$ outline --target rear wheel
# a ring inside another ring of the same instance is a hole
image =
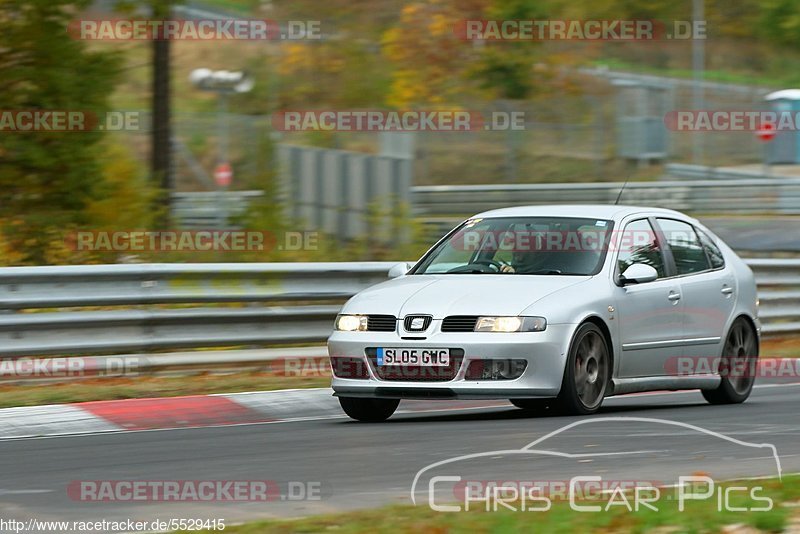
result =
[[[398,406],[400,401],[399,399],[380,399],[366,398],[338,397],[340,405],[345,413],[353,419],[363,422],[381,422],[386,420],[394,413]]]
[[[558,408],[565,413],[580,415],[591,414],[599,410],[604,398],[607,387],[610,369],[610,359],[609,350],[604,336],[600,329],[593,323],[585,323],[577,329],[572,341],[560,393],[556,400]]]
[[[713,390],[702,390],[703,397],[712,404],[732,404],[744,402],[750,395],[755,379],[756,369],[759,350],[757,335],[753,328],[748,321],[740,317],[732,325],[725,342],[719,370],[722,377],[719,387]]]

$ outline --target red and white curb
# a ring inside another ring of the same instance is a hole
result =
[[[346,418],[330,388],[316,388],[216,395],[98,401],[67,405],[51,405],[0,409],[0,439],[84,434],[112,432],[188,428],[296,421],[308,419]],[[411,413],[511,406],[503,401],[479,401],[446,400],[442,401],[414,401],[402,406],[398,413]]]
[[[0,438],[11,438],[35,436],[44,436],[83,433],[103,432],[119,430],[117,426],[74,405],[47,405],[43,406],[10,408],[0,410]]]
[[[290,414],[311,416],[331,415],[341,409],[329,388],[317,389],[197,396],[100,401],[66,405],[51,405],[0,409],[0,438],[12,438],[175,428],[185,428],[271,422],[286,417]]]
[[[98,401],[64,405],[51,405],[0,409],[0,440],[5,439],[131,431],[190,428],[271,423],[345,417],[330,388],[301,389],[195,396]],[[432,400],[428,401],[404,401],[397,413],[425,413],[492,408],[512,407],[507,401]],[[799,385],[797,377],[788,380],[774,379],[765,384],[764,377],[755,389]],[[688,393],[687,392],[650,392],[621,397]],[[799,368],[800,360],[786,359]]]

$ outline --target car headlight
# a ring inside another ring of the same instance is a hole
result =
[[[548,321],[543,317],[487,316],[479,317],[474,330],[477,332],[529,332],[544,331]]]
[[[353,315],[341,314],[336,316],[335,325],[335,330],[342,331],[367,331],[368,317],[365,315]]]

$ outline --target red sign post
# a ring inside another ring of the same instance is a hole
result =
[[[760,125],[756,131],[756,135],[760,140],[764,142],[768,142],[774,139],[776,134],[776,129],[773,123],[766,122]]]
[[[776,127],[774,123],[768,122],[763,122],[755,132],[758,139],[764,143],[772,141],[776,135]],[[763,172],[765,176],[771,176],[771,171],[769,161],[769,155],[766,143],[763,147]]]
[[[222,187],[226,187],[230,186],[233,176],[233,172],[230,164],[226,163],[220,163],[216,168],[214,173],[214,177],[216,182],[218,186]]]

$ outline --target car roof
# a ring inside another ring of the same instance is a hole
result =
[[[639,214],[667,215],[686,220],[694,219],[674,210],[659,208],[644,207],[621,205],[595,204],[557,204],[555,205],[536,205],[509,207],[487,211],[477,214],[471,218],[529,217],[572,217],[620,220],[630,215]]]

